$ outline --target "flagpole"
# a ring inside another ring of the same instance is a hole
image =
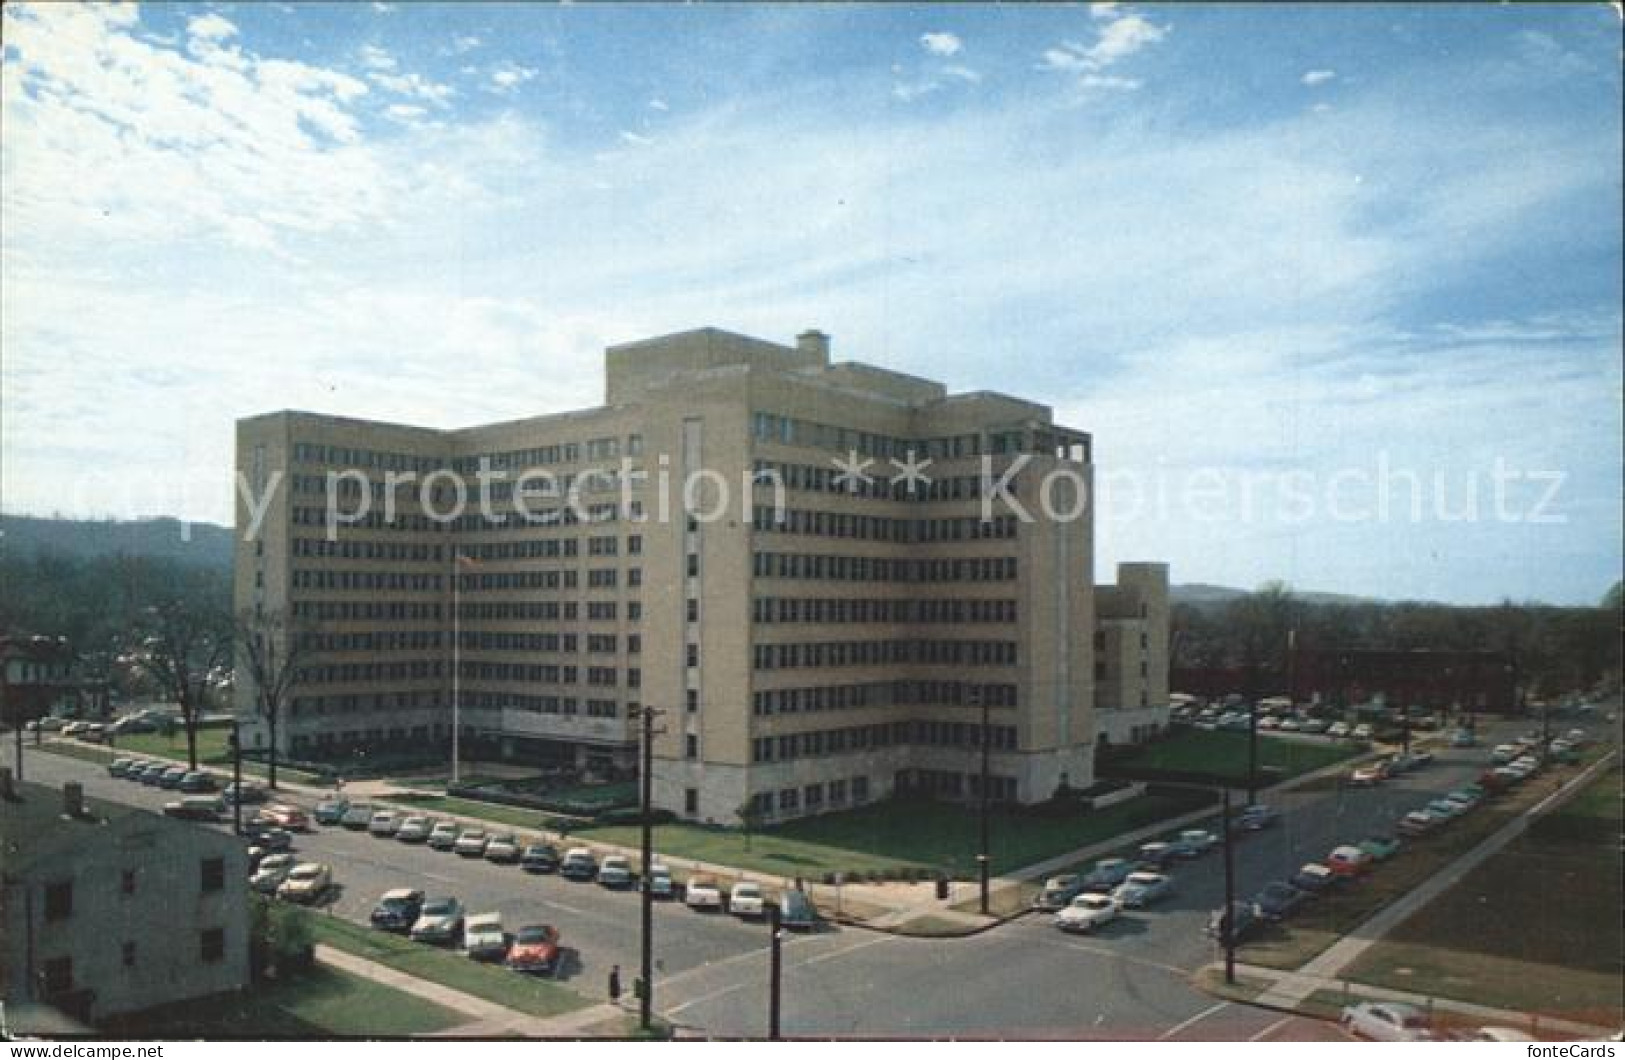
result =
[[[451,783],[456,786],[460,781],[460,582],[462,557],[460,551],[454,551],[453,575],[453,664],[452,685],[453,715]]]

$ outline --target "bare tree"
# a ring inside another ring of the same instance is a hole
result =
[[[210,609],[193,606],[183,599],[175,599],[146,609],[137,623],[139,642],[138,663],[178,705],[187,739],[189,767],[195,770],[198,766],[197,731],[207,703],[211,678],[231,659],[232,638],[229,618]]]
[[[296,685],[304,662],[310,651],[313,631],[294,621],[283,611],[265,612],[246,608],[236,616],[235,631],[241,665],[238,676],[251,682],[256,713],[266,722],[269,737],[268,782],[273,790],[277,785],[278,727],[280,716]]]

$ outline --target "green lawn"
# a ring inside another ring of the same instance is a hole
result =
[[[827,872],[882,871],[889,868],[941,868],[964,878],[974,874],[980,822],[974,809],[938,802],[892,800],[848,811],[793,821],[746,837],[742,832],[677,823],[655,827],[653,844],[660,853],[777,874],[817,879]],[[1030,810],[994,810],[990,832],[994,873],[1006,873],[1149,823],[1190,810],[1212,800],[1205,792],[1141,797],[1098,812],[1078,811],[1061,817]],[[583,838],[636,847],[641,833],[636,826],[583,826],[573,833]]]
[[[1172,736],[1148,745],[1132,755],[1103,762],[1101,772],[1107,775],[1136,775],[1162,772],[1186,774],[1202,774],[1242,781],[1246,778],[1248,758],[1248,734],[1241,732],[1184,729]],[[1362,745],[1272,736],[1260,733],[1258,737],[1257,763],[1260,770],[1279,770],[1279,779],[1288,779],[1363,754]]]
[[[425,814],[442,813],[462,815],[532,831],[551,828],[554,820],[549,814],[539,810],[521,808],[451,796],[426,795],[422,796],[396,796],[383,801],[408,808]]]
[[[468,1022],[467,1017],[444,1007],[336,969],[319,966],[287,982],[261,984],[243,993],[169,1005],[108,1023],[102,1030],[119,1038],[191,1039],[323,1039],[337,1037],[400,1037],[437,1032]]]
[[[1356,980],[1615,1027],[1625,1015],[1621,1000],[1621,962],[1625,938],[1618,912],[1625,903],[1618,849],[1621,820],[1620,775],[1616,770],[1603,773],[1569,803],[1536,822],[1531,830],[1401,925],[1360,959],[1348,974]]]
[[[177,727],[171,736],[160,733],[139,733],[119,735],[113,747],[88,744],[72,740],[60,740],[43,745],[43,749],[90,760],[105,761],[117,756],[135,756],[173,759],[182,763],[187,762],[187,744],[184,730]],[[215,726],[199,729],[197,735],[198,764],[202,768],[229,774],[232,768],[232,759],[228,745],[229,727]],[[298,783],[325,784],[327,779],[308,772],[279,766],[277,777]],[[264,764],[245,757],[241,768],[245,776],[264,778],[269,772]]]
[[[515,973],[498,966],[477,963],[454,951],[436,948],[330,916],[306,914],[315,941],[429,981],[435,982],[520,1012],[545,1017],[573,1011],[595,1003],[558,983]]]

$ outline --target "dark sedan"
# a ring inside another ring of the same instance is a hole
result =
[[[420,890],[403,888],[386,892],[371,913],[370,920],[373,926],[382,930],[401,932],[409,931],[420,915],[426,894]]]
[[[1258,912],[1264,919],[1274,921],[1281,920],[1309,899],[1309,895],[1302,890],[1286,882],[1277,881],[1268,884],[1254,896],[1253,902]]]

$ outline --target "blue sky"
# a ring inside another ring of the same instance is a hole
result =
[[[3,31],[2,505],[16,512],[229,519],[233,419],[284,406],[452,427],[597,403],[603,345],[708,324],[784,341],[810,325],[833,334],[835,355],[1042,400],[1097,440],[1100,572],[1119,559],[1167,558],[1177,579],[1247,586],[1278,577],[1304,588],[1461,601],[1594,601],[1621,574],[1621,20],[1611,5],[580,6],[272,3],[150,6],[6,5]]]

